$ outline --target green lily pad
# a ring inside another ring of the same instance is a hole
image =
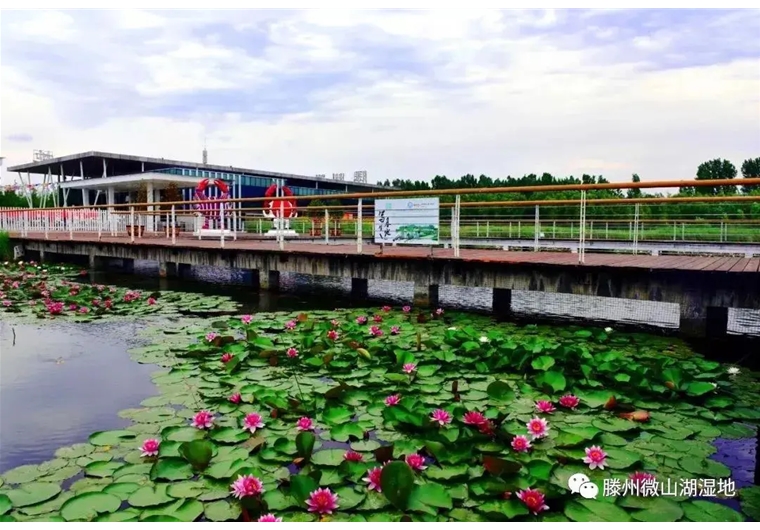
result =
[[[239,504],[234,504],[227,501],[218,501],[209,503],[204,506],[204,514],[207,520],[215,522],[228,521],[235,521],[240,517],[241,511]]]
[[[54,497],[60,493],[61,489],[58,484],[42,482],[21,484],[17,489],[5,490],[5,494],[10,500],[15,508],[20,508],[37,504],[44,502]]]
[[[115,430],[113,431],[97,432],[91,435],[88,440],[91,445],[98,446],[111,446],[118,445],[122,442],[132,440],[136,437],[136,433],[126,430]]]
[[[86,492],[81,493],[65,502],[61,508],[61,516],[67,521],[90,521],[102,514],[114,512],[120,507],[121,501],[119,497],[107,493],[99,492]]]

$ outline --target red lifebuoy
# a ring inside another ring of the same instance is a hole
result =
[[[264,207],[266,212],[267,207],[270,216],[278,217],[282,214],[286,218],[297,217],[296,200],[287,200],[286,197],[293,197],[293,193],[286,185],[281,188],[283,196],[269,201],[265,201]],[[272,184],[265,192],[265,197],[270,197],[274,196],[277,190],[277,184]]]

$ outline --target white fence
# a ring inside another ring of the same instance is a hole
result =
[[[128,225],[132,223],[128,212],[114,212],[103,209],[49,209],[45,210],[31,209],[22,209],[5,207],[0,209],[0,231],[26,234],[30,232],[91,232],[108,233],[112,235],[126,234]],[[136,214],[134,223],[138,226],[145,226],[145,216]]]

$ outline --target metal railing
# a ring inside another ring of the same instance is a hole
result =
[[[308,218],[286,218],[283,204],[267,218],[262,217],[263,207],[250,207],[244,205],[270,201],[272,197],[183,201],[59,208],[0,208],[0,230],[27,238],[33,233],[49,238],[51,233],[67,232],[72,241],[78,233],[97,234],[98,238],[127,236],[132,243],[136,238],[164,236],[175,245],[178,237],[217,238],[223,248],[227,239],[237,240],[239,235],[255,234],[272,238],[282,250],[291,235],[310,238],[314,242],[354,239],[358,254],[364,250],[364,238],[375,236],[375,222],[366,220],[374,214],[375,205],[364,200],[419,197],[452,197],[453,201],[439,204],[440,223],[438,243],[429,246],[451,246],[455,258],[460,256],[461,243],[477,246],[477,240],[526,240],[526,246],[536,251],[542,250],[549,231],[552,240],[566,239],[575,241],[573,249],[578,252],[578,261],[583,264],[588,243],[601,240],[631,242],[631,251],[636,254],[642,241],[665,241],[663,227],[667,227],[668,241],[710,241],[717,231],[717,242],[760,242],[760,220],[721,218],[718,226],[703,219],[641,219],[641,205],[685,203],[760,203],[760,196],[745,195],[708,197],[587,198],[590,191],[644,188],[737,186],[737,181],[688,181],[608,184],[563,185],[499,188],[376,192],[332,195],[331,199],[356,200],[356,204],[336,206],[300,206],[298,212],[315,214]],[[462,201],[463,195],[469,198],[483,194],[541,192],[550,191],[579,191],[579,199],[498,201]],[[467,209],[504,211],[513,208],[523,210],[533,206],[533,218],[505,216],[466,216]],[[633,217],[628,213],[600,218],[587,216],[589,205],[633,207]],[[578,207],[578,216],[572,219],[560,216],[546,217],[546,212],[561,206]],[[215,211],[203,215],[200,211],[190,212],[186,207],[196,207],[201,204],[217,204]],[[742,179],[740,185],[758,185],[760,179]],[[317,195],[292,198],[298,201],[325,198]],[[349,213],[349,218],[338,218],[330,212]],[[710,236],[701,240],[697,231],[703,229]]]

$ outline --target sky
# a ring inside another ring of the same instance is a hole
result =
[[[199,161],[206,141],[210,163],[308,175],[367,171],[370,183],[395,178],[429,180],[438,174],[456,177],[469,173],[501,177],[548,172],[559,176],[601,173],[614,182],[628,180],[635,171],[644,180],[692,179],[700,162],[718,157],[732,160],[738,168],[744,159],[760,155],[760,10],[405,10],[318,10],[120,11],[3,11],[0,21],[1,79],[0,151],[5,167],[31,161],[33,149],[51,150],[56,157],[91,150]],[[2,175],[7,184],[16,174]]]

